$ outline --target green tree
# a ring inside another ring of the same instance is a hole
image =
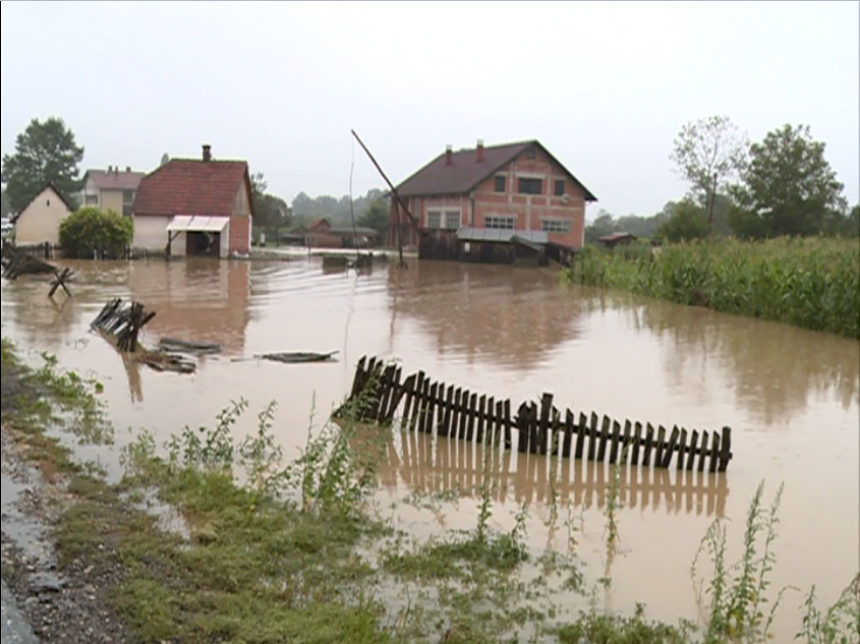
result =
[[[59,242],[66,257],[73,258],[92,258],[95,251],[119,254],[130,245],[133,235],[133,226],[131,218],[122,216],[111,210],[105,211],[90,206],[81,208],[61,221],[59,228]]]
[[[746,164],[748,145],[747,138],[727,116],[713,116],[706,119],[701,119],[684,125],[675,139],[670,158],[676,165],[676,172],[691,184],[691,195],[704,208],[709,231],[713,230],[717,196],[721,188],[725,187],[728,181],[742,172]]]
[[[166,165],[170,160],[169,154],[165,152],[161,157],[160,166]]]
[[[8,216],[11,210],[7,193],[5,187],[0,194],[0,215],[4,218]]]
[[[672,213],[668,219],[659,226],[658,235],[669,242],[689,241],[708,237],[709,229],[706,213],[694,202],[690,199],[686,199],[674,205]]]
[[[42,123],[36,119],[32,120],[24,132],[18,135],[16,141],[15,153],[4,155],[2,161],[2,180],[6,182],[9,202],[12,210],[18,212],[50,181],[70,202],[81,187],[78,165],[83,158],[84,148],[77,146],[74,134],[60,118],[50,117]]]
[[[734,233],[742,237],[760,238],[787,235],[812,235],[831,232],[838,227],[844,219],[847,203],[842,194],[843,187],[824,156],[825,144],[812,139],[809,127],[785,125],[780,129],[769,132],[762,141],[751,146],[749,166],[742,175],[742,182],[731,190],[738,206],[731,213],[729,222]]]
[[[269,237],[277,241],[279,237],[281,227],[289,225],[291,217],[289,209],[285,201],[279,197],[267,193],[268,186],[263,173],[256,173],[251,176],[252,197],[254,204],[254,227],[259,231],[266,231]]]
[[[388,238],[389,226],[389,201],[380,195],[372,200],[362,215],[357,221],[357,225],[372,228],[379,233],[380,239],[385,240]]]

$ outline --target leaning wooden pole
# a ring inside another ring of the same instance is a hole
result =
[[[354,130],[350,131],[358,142],[391,190],[395,200],[395,204],[398,208],[397,213],[397,234],[399,258],[399,268],[408,268],[403,258],[403,250],[400,214],[399,208],[401,207],[413,225],[418,225],[415,219],[409,211],[405,203],[400,197],[396,189],[366,146]]]

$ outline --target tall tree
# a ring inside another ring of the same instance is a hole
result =
[[[59,117],[50,117],[42,123],[37,119],[33,119],[24,132],[18,135],[16,141],[15,153],[4,155],[2,161],[2,178],[7,184],[7,191],[11,209],[16,212],[24,208],[28,203],[46,183],[51,182],[67,199],[72,200],[81,187],[78,165],[83,157],[84,149],[76,144],[74,134]]]
[[[267,193],[268,186],[263,173],[256,173],[251,176],[252,198],[254,203],[255,227],[268,231],[271,237],[277,241],[281,226],[289,225],[290,215],[289,208],[284,200],[279,197]]]
[[[702,205],[706,213],[709,230],[713,228],[713,224],[716,195],[733,178],[741,173],[746,163],[748,144],[747,138],[727,116],[712,116],[684,125],[675,139],[670,158],[676,165],[676,172],[691,184],[691,193]]]
[[[370,203],[362,215],[357,221],[357,225],[372,228],[378,232],[382,240],[387,239],[389,228],[389,201],[385,198],[381,196],[376,196]]]
[[[5,187],[2,189],[2,193],[0,193],[0,214],[4,219],[10,212],[10,206],[7,193]]]
[[[842,194],[843,184],[836,180],[836,175],[824,155],[825,143],[813,140],[808,126],[792,126],[787,124],[780,129],[769,132],[762,141],[751,146],[749,166],[743,174],[741,183],[732,189],[738,206],[730,221],[734,233],[746,237],[771,237],[783,235],[809,235],[833,231],[845,218],[847,203]]]

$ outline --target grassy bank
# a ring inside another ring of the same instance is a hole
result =
[[[647,244],[620,247],[611,252],[595,247],[587,247],[577,255],[573,268],[564,270],[564,280],[591,286],[625,289],[645,296],[669,300],[681,304],[705,306],[719,311],[783,322],[810,329],[829,332],[860,339],[860,244],[855,240],[814,238],[794,239],[783,238],[756,243],[725,239],[710,242],[673,244],[660,248],[658,254],[653,254]]]
[[[735,564],[726,561],[726,524],[716,521],[704,539],[693,572],[701,587],[702,623],[659,624],[647,620],[644,607],[630,615],[605,614],[590,601],[612,578],[589,579],[578,560],[573,520],[554,504],[551,519],[569,532],[567,552],[534,552],[524,535],[528,506],[521,505],[512,529],[504,533],[491,528],[497,480],[492,452],[486,451],[483,474],[474,492],[480,503],[474,527],[427,539],[402,531],[373,504],[376,472],[387,429],[357,426],[347,408],[342,419],[310,434],[301,457],[286,463],[271,430],[276,409],[274,403],[258,413],[257,432],[240,441],[231,432],[239,416],[249,411],[243,399],[224,408],[211,427],[183,430],[161,445],[145,430],[121,452],[126,475],[121,483],[111,487],[94,470],[75,465],[69,453],[43,431],[58,408],[66,411],[65,432],[100,417],[96,384],[62,372],[51,358],[36,372],[20,364],[10,344],[3,342],[3,425],[13,427],[27,447],[27,458],[65,480],[70,499],[55,529],[62,570],[110,567],[123,571],[103,590],[136,641],[271,643],[280,642],[510,642],[617,643],[766,642],[770,608],[783,593],[769,593],[768,573],[775,564],[772,547],[778,524],[779,493],[767,507],[762,487],[751,502],[744,539],[744,558]],[[818,609],[812,593],[808,594],[803,642],[855,643],[859,610],[856,580],[834,607]],[[606,504],[607,558],[614,556],[619,525],[618,485],[610,485]],[[576,591],[588,609],[571,614],[555,598],[558,587]],[[403,501],[417,505],[446,504],[452,493]],[[82,441],[103,438],[105,433],[77,432]],[[16,404],[7,409],[5,392],[14,390]]]

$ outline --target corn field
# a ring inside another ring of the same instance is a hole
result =
[[[674,244],[651,251],[647,245],[620,246],[611,252],[588,246],[578,253],[572,268],[565,269],[563,278],[569,282],[593,286],[626,289],[638,294],[668,300],[682,304],[704,306],[724,312],[784,322],[809,329],[829,332],[860,339],[860,245],[856,239],[808,238],[781,238],[760,242],[742,242],[734,239]]]

